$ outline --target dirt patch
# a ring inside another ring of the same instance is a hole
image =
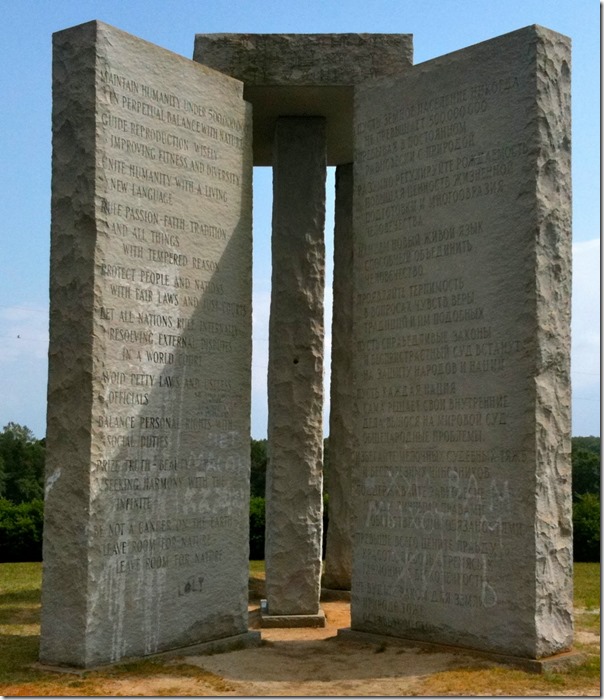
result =
[[[328,623],[325,628],[262,629],[263,644],[259,647],[211,656],[194,656],[183,658],[181,662],[192,664],[223,678],[233,689],[220,695],[282,696],[311,696],[408,695],[418,692],[422,677],[440,671],[468,664],[469,657],[447,654],[427,654],[417,649],[400,647],[396,645],[379,647],[360,643],[342,642],[337,639],[337,629],[350,626],[350,609],[348,601],[321,603]],[[250,616],[250,629],[259,629],[259,609],[251,607]]]
[[[430,652],[414,647],[401,646],[395,643],[378,646],[337,639],[337,629],[350,626],[350,607],[347,601],[322,602],[327,621],[326,628],[262,629],[262,646],[210,656],[189,656],[178,661],[189,664],[223,680],[225,687],[212,691],[215,695],[254,696],[391,696],[430,695],[431,678],[446,678],[448,673],[468,673],[470,690],[472,673],[506,672],[507,668],[464,653],[446,653]],[[599,685],[594,681],[592,689],[581,684],[580,693],[570,688],[554,687],[548,692],[543,685],[545,679],[516,671],[516,677],[521,676],[520,685],[513,694],[532,695],[562,694],[599,695]],[[250,629],[259,628],[259,612],[257,606],[250,606]],[[494,690],[505,688],[504,678],[497,677],[500,687],[484,694],[494,694]],[[475,695],[471,690],[463,694]]]

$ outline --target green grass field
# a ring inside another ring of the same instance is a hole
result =
[[[574,600],[575,606],[591,610],[600,609],[601,588],[600,585],[600,564],[594,563],[574,563]]]
[[[121,673],[132,673],[134,666],[112,669],[104,673],[92,672],[83,678],[45,673],[31,667],[38,660],[41,571],[41,563],[0,563],[0,694],[25,695],[103,695],[103,678],[114,678]],[[600,564],[576,563],[575,568],[575,605],[577,609],[576,624],[577,630],[598,631],[600,624]],[[573,682],[573,688],[582,683],[594,685],[600,674],[599,657],[599,644],[576,644],[589,654],[589,660],[581,667],[563,674],[553,674],[549,679],[543,678],[553,693],[558,685]],[[507,687],[501,676],[507,676],[513,694],[524,694],[517,680],[519,671],[499,670],[490,672],[500,687]],[[161,673],[162,663],[141,660],[134,672],[141,674]],[[264,578],[264,562],[250,562],[250,580],[257,580]],[[451,691],[451,685],[439,689],[444,694]],[[448,674],[447,683],[453,683],[454,676]],[[182,668],[183,679],[188,672]],[[476,688],[470,694],[481,691]],[[487,673],[485,684],[490,677]]]

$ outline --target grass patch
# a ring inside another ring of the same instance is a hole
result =
[[[576,629],[583,629],[595,633],[599,633],[601,618],[600,614],[601,592],[601,571],[599,563],[587,563],[579,562],[574,564],[574,589],[575,623]]]
[[[254,560],[250,560],[249,565],[250,577],[255,578],[265,578],[265,565],[264,561]]]
[[[597,692],[599,685],[599,657],[579,667],[560,673],[546,673],[539,675],[502,667],[481,668],[477,667],[468,667],[437,673],[425,679],[420,691],[420,695],[487,695],[506,696],[555,695],[565,691],[577,694]]]
[[[41,574],[41,562],[30,562],[26,563],[8,563],[0,564],[0,693],[6,695],[4,683],[20,683],[42,678],[42,674],[31,670],[28,666],[37,661],[39,652],[39,633]]]
[[[256,603],[265,597],[265,570],[264,561],[254,560],[249,561],[249,584],[248,589],[250,602]]]
[[[582,629],[594,633],[598,633],[600,629],[600,623],[601,619],[599,611],[590,611],[584,612],[580,610],[575,612],[575,625],[576,629]]]
[[[150,660],[141,660],[97,671],[89,671],[78,677],[68,674],[45,674],[37,679],[0,686],[1,691],[8,695],[43,696],[118,696],[122,695],[183,696],[202,696],[233,691],[234,687],[219,676],[200,668],[186,664],[154,661]]]
[[[0,564],[0,605],[2,606],[8,603],[39,603],[41,584],[42,564],[39,562],[27,562],[23,563],[6,563]]]
[[[600,608],[601,592],[600,584],[601,578],[600,563],[588,563],[578,562],[574,564],[574,603],[576,607],[588,610],[595,610]]]

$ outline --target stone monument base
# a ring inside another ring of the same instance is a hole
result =
[[[317,614],[297,615],[268,615],[261,613],[260,619],[262,628],[293,628],[302,627],[317,628],[326,626],[326,619],[324,611],[320,609]]]
[[[351,601],[351,593],[350,589],[337,589],[331,588],[321,587],[320,599],[323,601]]]
[[[261,644],[261,633],[254,631],[250,631],[241,634],[169,650],[155,654],[140,657],[122,658],[114,663],[91,667],[82,668],[69,666],[47,664],[36,662],[30,666],[41,671],[80,675],[87,672],[109,668],[134,661],[147,660],[157,660],[174,657],[203,655],[221,653],[258,646]]]
[[[424,650],[429,651],[471,655],[497,663],[515,667],[523,671],[539,674],[558,671],[578,665],[586,659],[585,654],[573,650],[539,659],[533,659],[462,647],[427,642],[353,630],[349,628],[343,628],[338,630],[337,638],[342,640],[380,645],[387,644],[397,644],[403,646],[410,646],[419,647]]]

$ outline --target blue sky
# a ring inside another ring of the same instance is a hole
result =
[[[186,57],[192,56],[194,33],[227,32],[269,33],[274,32],[323,33],[368,32],[413,33],[415,62],[417,63],[531,24],[540,24],[573,38],[573,342],[572,359],[574,435],[600,434],[600,290],[600,120],[600,4],[594,0],[427,0],[212,0],[51,0],[3,0],[0,34],[1,87],[0,130],[2,161],[0,185],[0,428],[10,421],[28,425],[39,438],[45,434],[47,368],[51,129],[51,33],[96,18]],[[252,435],[258,439],[266,435],[266,361],[270,266],[271,171],[257,168],[254,181],[254,335]],[[331,258],[332,211],[330,207],[326,224],[327,256]]]

